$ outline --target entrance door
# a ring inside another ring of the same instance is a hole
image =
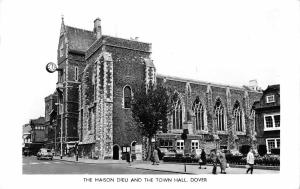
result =
[[[113,159],[115,160],[119,160],[119,149],[118,145],[115,145],[113,148]]]

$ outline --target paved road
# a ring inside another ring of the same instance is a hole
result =
[[[173,174],[171,173],[149,170],[137,169],[130,167],[126,164],[94,164],[80,163],[64,161],[56,160],[37,160],[35,156],[29,157],[23,157],[23,174]]]

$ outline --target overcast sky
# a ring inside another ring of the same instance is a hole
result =
[[[9,129],[1,138],[6,142],[15,141],[9,137],[14,133],[18,133],[17,138],[21,141],[21,131],[22,125],[33,119],[44,115],[44,97],[54,92],[57,79],[57,74],[46,73],[45,66],[48,62],[56,62],[56,57],[62,13],[64,16],[65,24],[85,29],[92,30],[94,18],[100,17],[102,21],[102,30],[105,35],[117,36],[122,38],[139,37],[140,41],[152,43],[153,59],[158,73],[175,76],[239,86],[247,85],[250,79],[257,79],[259,85],[264,89],[270,84],[280,83],[283,104],[282,109],[283,125],[289,126],[288,130],[283,129],[281,133],[291,132],[288,137],[291,141],[298,137],[294,134],[299,132],[299,108],[294,111],[293,107],[299,107],[299,46],[300,42],[299,15],[299,1],[295,0],[216,0],[200,1],[184,0],[180,1],[170,0],[159,1],[127,0],[64,1],[60,0],[43,1],[23,0],[0,0],[0,25],[1,101],[1,115],[5,121],[1,120],[1,125]],[[13,173],[18,172],[22,169],[10,167],[6,173]],[[276,182],[268,182],[268,186],[274,186]],[[13,177],[9,177],[10,184],[14,183]],[[282,173],[289,173],[283,166]],[[288,143],[282,142],[283,147]],[[292,166],[300,166],[293,163]],[[277,185],[283,187],[287,185]]]
[[[153,46],[152,58],[159,73],[168,75],[239,86],[247,85],[250,79],[257,79],[259,85],[264,89],[270,84],[280,83],[280,71],[282,64],[289,64],[285,53],[291,53],[287,46],[295,40],[298,25],[287,16],[300,16],[288,7],[294,4],[285,4],[280,1],[269,0],[251,1],[155,1],[75,1],[8,1],[2,1],[1,24],[5,26],[2,32],[1,39],[7,52],[3,54],[13,65],[14,71],[12,76],[18,78],[14,83],[13,89],[23,97],[23,124],[34,118],[44,115],[44,97],[54,92],[57,75],[45,72],[45,64],[51,61],[55,63],[61,20],[61,15],[64,15],[65,24],[85,29],[92,30],[94,18],[100,17],[102,21],[102,30],[105,35],[117,36],[122,38],[139,37],[139,41],[150,42]]]

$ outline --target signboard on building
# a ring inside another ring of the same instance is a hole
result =
[[[142,160],[142,145],[140,144],[139,146],[138,144],[135,146],[136,160]]]

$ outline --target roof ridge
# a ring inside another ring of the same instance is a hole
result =
[[[208,85],[213,85],[225,88],[228,87],[234,89],[247,90],[252,91],[254,91],[250,89],[250,90],[245,88],[244,86],[230,85],[228,85],[220,83],[205,81],[196,79],[180,77],[176,76],[172,76],[164,74],[158,73],[157,72],[157,76],[160,77],[164,77],[168,78],[169,77],[170,79],[179,80],[186,82],[203,83],[201,84]],[[256,90],[255,92],[257,92]]]
[[[76,29],[85,31],[90,32],[92,33],[93,31],[80,28],[72,26],[66,25],[65,24],[66,27]]]

